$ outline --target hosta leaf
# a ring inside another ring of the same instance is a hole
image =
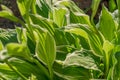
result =
[[[65,31],[75,34],[81,36],[80,39],[81,41],[81,39],[85,39],[84,42],[84,43],[88,44],[85,46],[88,46],[83,48],[88,48],[88,50],[90,45],[90,47],[94,52],[95,55],[99,56],[103,56],[102,46],[103,42],[103,39],[99,37],[102,37],[100,36],[91,30],[88,26],[81,24],[74,24],[73,26],[72,24],[70,28],[70,26],[66,27],[66,30]],[[84,44],[83,45],[84,47]]]
[[[118,9],[116,10],[112,13],[113,18],[117,23],[118,25],[119,20],[118,22],[119,17],[118,13]]]
[[[78,12],[83,13],[85,12],[81,10],[73,1],[69,0],[62,0],[57,2],[55,2],[57,3],[53,5],[58,6],[63,6],[73,11],[74,12]]]
[[[25,4],[27,4],[25,2],[29,0],[24,1],[26,0],[17,0],[17,4],[19,9],[22,16],[24,17],[26,13],[27,13]]]
[[[56,55],[57,59],[64,60],[66,56],[66,54],[67,54],[72,51],[75,47],[76,45],[80,45],[76,42],[78,41],[74,41],[77,39],[71,34],[67,33],[62,30],[58,29],[56,29],[54,34],[55,42],[56,40],[57,50],[57,57]]]
[[[115,80],[119,80],[120,78],[120,70],[119,72],[120,64],[120,58],[119,60],[120,54],[120,45],[119,45],[115,46],[114,50],[115,48],[114,52],[115,52],[113,56],[112,57],[112,61],[113,65],[109,73],[108,78],[108,79]]]
[[[34,63],[30,63],[23,60],[18,59],[14,58],[13,58],[9,60],[9,62],[12,66],[16,68],[17,72],[18,71],[26,77],[28,78],[32,75],[31,74],[35,75],[35,78],[36,76],[38,80],[40,79],[44,80],[48,80],[48,72],[46,68],[41,64],[39,62],[39,67],[38,64]],[[41,66],[41,67],[40,68],[40,66]],[[47,72],[44,72],[45,71]],[[46,75],[46,73],[47,73],[47,74]]]
[[[83,29],[77,28],[72,28],[74,29],[66,30],[64,31],[69,32],[70,32],[74,34],[79,35],[85,38],[86,39],[88,39],[88,35],[87,34]]]
[[[57,46],[62,45],[68,45],[68,42],[65,35],[65,32],[59,29],[56,29],[55,31],[54,38],[55,36],[56,45],[59,45]]]
[[[120,58],[120,52],[117,52],[115,55],[115,57],[117,61],[117,63],[114,70],[114,79],[119,80],[120,78],[120,69],[119,71],[120,65],[120,61],[119,56]]]
[[[112,13],[117,7],[116,2],[114,0],[110,0],[109,3],[109,9]]]
[[[48,68],[52,68],[50,67],[52,66],[54,61],[56,57],[56,47],[54,39],[50,33],[45,29],[39,28],[39,27],[34,30],[34,35],[36,39],[36,44],[37,42],[36,47],[36,54],[38,59],[45,63],[48,67]]]
[[[55,61],[54,68],[54,73],[56,76],[55,80],[88,80],[90,79],[91,75],[88,69],[82,68],[84,67],[80,67],[76,66],[78,67],[73,66],[69,66],[64,68],[63,67],[62,63],[56,62]],[[56,78],[57,78],[58,79],[56,79]]]
[[[20,23],[23,25],[24,25],[24,22],[20,19],[15,16],[14,15],[10,9],[2,5],[2,11],[0,11],[0,17],[2,17],[10,20],[15,22]]]
[[[66,13],[67,15],[67,9],[63,8],[54,8],[53,13],[53,21],[60,27],[66,26],[67,24]]]
[[[8,11],[0,11],[0,17],[3,17],[11,20],[15,22],[18,22],[18,18],[13,15],[13,14]]]
[[[34,24],[39,25],[41,27],[45,28],[53,35],[54,35],[55,29],[56,28],[58,27],[54,22],[48,19],[41,17],[43,16],[37,15],[30,15],[32,20]]]
[[[101,0],[92,0],[92,6],[91,4],[92,11],[91,20],[92,24],[94,24],[93,20],[95,16],[99,6]]]
[[[17,38],[19,43],[22,43],[27,44],[27,33],[26,29],[22,28],[24,29],[17,27],[16,26]]]
[[[21,79],[20,76],[10,69],[8,65],[0,63],[0,80],[7,80],[12,79],[13,80],[17,79]]]
[[[77,23],[86,24],[90,26],[92,29],[92,26],[90,22],[89,16],[83,13],[77,12],[75,12],[71,11],[70,14],[70,23]]]
[[[105,38],[106,39],[110,41],[112,41],[114,39],[115,35],[114,35],[116,30],[116,26],[111,14],[110,13],[104,6],[102,9],[102,13],[101,14],[99,24],[98,22],[99,29],[104,36]]]
[[[10,42],[17,42],[17,39],[15,29],[0,29],[0,39],[3,44],[4,45],[5,45]]]
[[[105,69],[106,72],[104,73],[108,73],[109,69],[109,67],[111,63],[110,61],[112,56],[111,56],[113,53],[114,45],[108,41],[104,41],[103,46],[104,53],[104,57]]]
[[[7,11],[12,14],[13,14],[12,10],[10,10],[7,6],[3,5],[1,5],[2,10]]]
[[[4,49],[3,45],[0,39],[0,51]]]
[[[92,29],[93,27],[90,22],[89,16],[84,13],[77,5],[76,7],[76,4],[70,0],[66,0],[64,1],[59,1],[61,2],[57,1],[59,2],[55,4],[58,6],[59,5],[66,6],[64,7],[68,8],[70,15],[69,13],[70,17],[70,23],[77,23],[86,24],[90,26]]]
[[[103,57],[103,49],[102,48],[103,44],[103,40],[101,40],[99,36],[97,34],[93,33],[89,33],[89,39],[90,47],[94,52],[94,54],[100,57]]]
[[[20,12],[24,20],[27,21],[28,16],[32,3],[33,0],[17,0],[17,4]]]
[[[8,45],[7,43],[7,47],[8,55],[11,56],[20,57],[25,59],[31,62],[32,62],[32,59],[31,54],[27,46],[23,44],[13,43],[9,43]]]
[[[31,36],[27,31],[25,28],[22,28],[16,27],[17,37],[19,43],[26,44],[28,47],[31,53],[34,54],[35,52],[35,43],[34,42],[36,41],[31,41],[34,39],[31,40],[30,36],[31,38]]]
[[[105,53],[111,55],[109,53],[112,49],[113,51],[114,45],[113,44],[106,40],[105,42],[104,40],[103,49],[105,52]]]
[[[93,0],[92,3],[92,7],[91,5],[92,9],[92,14],[91,16],[93,19],[97,11],[98,7],[100,3],[100,0]]]
[[[64,60],[67,54],[74,51],[75,50],[79,50],[81,48],[80,41],[77,37],[77,36],[68,32],[65,32],[61,30],[56,30],[55,34],[54,38],[55,36],[55,39],[57,47],[57,56],[56,56],[58,60],[61,59],[59,60]]]
[[[84,48],[87,49],[89,49],[88,39],[88,35],[85,31],[85,30],[78,28],[76,28],[81,25],[70,25],[68,26],[71,26],[71,29],[66,30],[68,29],[64,30],[69,33],[71,33],[76,35],[78,35],[74,37],[78,37],[79,40],[80,38],[80,43],[77,44],[80,45]],[[81,26],[85,27],[87,25],[82,25]]]
[[[1,64],[0,65],[0,76],[1,76],[8,80],[10,79],[15,80],[16,79],[25,80],[20,78],[22,77],[20,76],[23,75],[27,78],[28,78],[32,75],[30,74],[34,75],[34,79],[35,77],[39,80],[40,79],[44,80],[48,80],[48,76],[47,77],[46,72],[48,74],[48,72],[46,68],[41,64],[39,62],[39,66],[35,63],[31,63],[26,61],[15,58],[11,58],[10,60],[9,58],[9,65],[10,63],[11,67],[9,66],[6,64],[5,63]],[[14,68],[14,70],[12,69],[10,69],[12,68],[10,67]],[[44,74],[44,69],[46,71]],[[18,72],[22,74],[20,75],[18,73]],[[43,68],[40,67],[41,65],[42,67]]]
[[[80,51],[82,52],[75,52],[71,54],[68,54],[65,60],[63,65],[65,66],[63,67],[74,66],[78,66],[86,68],[86,69],[99,70],[95,61],[92,57],[93,56],[88,55],[91,53],[86,52],[82,51],[84,52]]]
[[[46,18],[48,18],[49,13],[51,9],[47,2],[51,1],[49,0],[36,0],[36,5],[37,3],[36,7],[37,13]]]

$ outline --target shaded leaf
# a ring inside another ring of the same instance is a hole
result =
[[[23,44],[14,43],[11,43],[7,44],[7,51],[9,56],[11,56],[20,57],[25,59],[31,62],[32,62],[32,57],[30,52],[27,46]]]

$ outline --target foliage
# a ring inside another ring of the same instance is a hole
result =
[[[17,42],[17,38],[16,35],[17,35],[15,30],[9,29],[0,29],[0,39],[3,43],[4,45],[10,42]]]
[[[7,80],[11,79],[13,80],[17,79],[24,80],[81,80],[100,79],[115,80],[119,80],[120,76],[120,70],[119,72],[120,62],[119,56],[120,54],[120,35],[119,26],[120,26],[119,22],[116,18],[120,19],[114,15],[114,13],[109,12],[107,8],[103,5],[99,21],[96,25],[94,22],[94,17],[96,13],[98,7],[94,7],[99,5],[100,1],[93,0],[92,8],[93,12],[91,18],[87,15],[80,9],[76,5],[75,3],[70,0],[63,0],[59,1],[55,0],[51,1],[45,0],[16,0],[23,19],[23,21],[14,16],[11,10],[2,5],[3,10],[0,12],[0,16],[11,20],[19,23],[23,26],[20,28],[16,27],[17,38],[16,43],[11,42],[3,44],[5,41],[1,39],[0,46],[0,79]],[[2,39],[6,38],[6,36],[0,38]],[[4,32],[0,33],[3,34]],[[118,11],[119,13],[119,8]],[[10,33],[13,34],[15,33]]]

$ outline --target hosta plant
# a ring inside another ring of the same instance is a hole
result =
[[[9,19],[22,25],[22,27],[16,27],[17,39],[15,42],[4,43],[4,39],[0,41],[0,79],[7,80],[11,79],[12,80],[20,79],[21,80],[81,80],[100,79],[115,80],[119,80],[120,74],[119,68],[120,66],[119,62],[120,54],[120,36],[119,25],[120,27],[119,19],[119,15],[117,18],[116,16],[120,11],[119,0],[117,1],[118,5],[118,13],[113,13],[109,12],[107,8],[103,5],[101,13],[99,17],[99,20],[97,24],[94,23],[94,17],[97,11],[100,0],[93,0],[92,7],[92,14],[90,18],[86,13],[76,6],[76,5],[73,1],[69,0],[17,0],[18,7],[22,16],[23,20],[20,19],[13,15],[12,11],[6,7],[2,6],[3,10],[0,13],[0,17],[3,17]]]

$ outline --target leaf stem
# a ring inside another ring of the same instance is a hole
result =
[[[105,53],[105,61],[104,59],[105,63],[104,61],[105,67],[104,69],[105,73],[104,75],[106,79],[109,71],[109,58],[108,54]]]
[[[53,80],[53,72],[51,67],[48,67],[49,70],[50,80]]]

